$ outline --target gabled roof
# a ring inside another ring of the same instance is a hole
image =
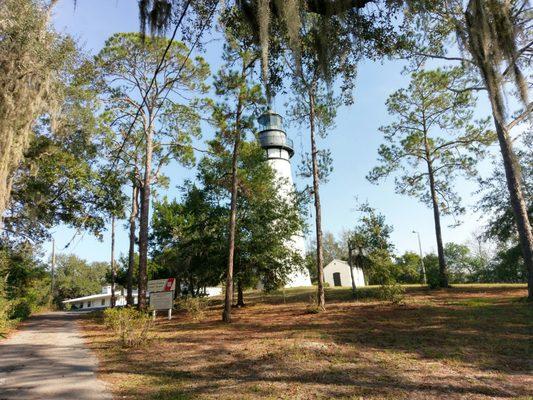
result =
[[[340,264],[346,265],[348,268],[349,266],[348,262],[338,259],[334,259],[323,268],[326,268],[331,265],[335,263]]]

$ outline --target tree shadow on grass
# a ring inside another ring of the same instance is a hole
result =
[[[192,322],[181,315],[174,321],[158,323],[158,332],[166,336],[148,352],[128,351],[106,359],[105,373],[121,373],[126,364],[130,373],[144,375],[157,388],[149,395],[156,399],[193,398],[204,396],[235,398],[260,398],[267,395],[281,393],[291,387],[298,388],[293,397],[311,398],[316,395],[337,398],[347,396],[413,398],[511,397],[533,395],[525,377],[530,376],[533,340],[533,310],[530,305],[509,299],[468,296],[455,292],[451,297],[442,292],[439,304],[414,303],[403,306],[391,306],[374,303],[330,303],[326,313],[315,315],[305,314],[305,304],[280,304],[268,307],[260,305],[235,312],[235,322],[229,325],[218,322],[219,310],[214,310],[206,321]],[[326,343],[330,350],[297,347],[302,344]],[[474,376],[463,376],[458,372],[466,369]],[[409,362],[419,363],[411,369],[418,377],[411,375]],[[434,363],[436,371],[427,369]],[[306,397],[305,390],[314,395]],[[395,357],[404,358],[397,363]]]

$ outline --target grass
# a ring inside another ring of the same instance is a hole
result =
[[[415,285],[406,287],[406,303],[395,306],[378,301],[376,288],[361,289],[357,300],[352,299],[350,289],[328,288],[326,294],[328,303],[326,312],[315,314],[306,313],[312,288],[289,289],[268,295],[256,292],[246,294],[247,307],[235,310],[233,324],[220,323],[221,302],[213,302],[202,320],[195,321],[183,313],[171,321],[160,319],[156,324],[156,339],[146,349],[122,350],[116,339],[95,318],[81,321],[87,340],[100,357],[101,377],[110,383],[117,398],[132,399],[442,399],[533,398],[533,305],[520,300],[527,294],[524,285],[458,285],[451,289],[432,291]]]

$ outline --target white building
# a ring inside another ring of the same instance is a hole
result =
[[[266,152],[269,165],[271,166],[282,186],[282,191],[286,197],[295,190],[292,177],[292,172],[290,159],[294,154],[293,143],[291,139],[287,138],[287,135],[283,128],[283,120],[280,115],[269,110],[258,118],[260,126],[259,140],[262,147]],[[308,270],[302,271],[294,271],[289,277],[289,281],[285,287],[311,286],[311,282]],[[295,235],[287,245],[292,247],[301,254],[303,259],[305,256],[305,241],[302,233]]]
[[[61,303],[68,305],[73,309],[84,310],[104,308],[107,308],[111,306],[111,285],[102,287],[102,293],[66,300]],[[115,290],[116,303],[115,301],[116,306],[126,306],[126,289]],[[138,296],[137,292],[135,289],[133,292],[134,304],[137,304]]]
[[[329,284],[330,287],[352,287],[352,281],[349,264],[345,261],[335,259],[324,267],[324,281]],[[354,279],[356,287],[361,287],[365,286],[365,281],[364,274],[362,269],[354,266],[353,271]]]

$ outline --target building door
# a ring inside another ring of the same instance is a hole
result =
[[[340,273],[338,272],[334,272],[336,273],[333,273],[334,286],[341,286],[341,280]]]

